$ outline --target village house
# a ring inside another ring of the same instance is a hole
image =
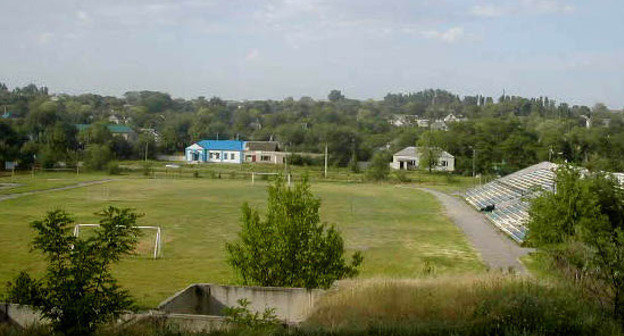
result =
[[[243,161],[244,141],[234,140],[201,140],[186,148],[185,153],[186,162],[197,163],[203,162],[212,163],[230,163],[239,164]]]
[[[128,141],[137,139],[137,135],[133,129],[128,126],[124,125],[112,124],[107,124],[106,126],[113,136],[121,137]],[[91,124],[76,124],[75,126],[79,132],[87,129],[91,127]]]
[[[390,164],[390,167],[397,170],[411,170],[419,168],[420,156],[420,151],[419,147],[407,147],[393,155],[393,160]],[[433,170],[450,172],[454,171],[455,164],[455,160],[454,156],[439,148],[440,156],[438,159],[438,163]]]
[[[264,163],[281,164],[285,163],[287,154],[286,152],[281,152],[279,147],[279,143],[275,141],[246,141],[244,148],[244,162],[257,162]]]
[[[287,162],[287,157],[294,155],[311,158],[322,157],[322,154],[291,152],[283,151],[278,142],[274,141],[251,141],[229,140],[201,140],[186,148],[182,159],[190,163],[232,163],[236,164],[249,163],[284,164]]]

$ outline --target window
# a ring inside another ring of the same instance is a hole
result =
[[[215,159],[220,159],[220,153],[214,153],[215,157]]]
[[[235,160],[235,153],[230,153],[230,160]]]
[[[448,166],[448,165],[447,161],[443,160],[442,160],[440,164],[440,165],[444,167]]]
[[[271,156],[267,155],[261,155],[260,160],[266,162],[270,161],[271,160]]]
[[[228,158],[228,153],[224,153],[224,160],[227,160]]]

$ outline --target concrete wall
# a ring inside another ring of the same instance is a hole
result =
[[[171,314],[151,311],[147,313],[133,314],[128,314],[120,317],[118,321],[121,324],[128,325],[140,322],[148,322],[161,325],[164,324],[171,326],[175,326],[179,330],[194,332],[207,332],[225,329],[229,326],[226,322],[224,317],[218,316],[201,315],[179,314]]]
[[[22,327],[28,327],[36,324],[43,323],[47,323],[50,321],[43,320],[40,311],[39,311],[31,306],[25,305],[14,304],[4,303],[0,303],[0,322],[8,323]]]
[[[225,307],[238,306],[238,299],[246,299],[251,302],[249,309],[253,312],[262,312],[268,308],[275,308],[275,313],[279,319],[289,323],[295,323],[303,321],[311,312],[315,303],[325,291],[321,290],[309,290],[297,288],[254,287],[246,286],[225,286],[210,284],[194,284],[179,292],[159,305],[159,310],[167,313],[184,314],[195,314],[221,316]]]

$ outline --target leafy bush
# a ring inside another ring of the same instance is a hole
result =
[[[366,171],[366,176],[370,179],[376,181],[386,180],[388,177],[390,169],[389,164],[391,160],[389,152],[383,151],[379,151],[374,154],[372,159]]]
[[[149,177],[152,176],[153,172],[152,164],[149,162],[146,161],[142,163],[142,172],[143,176]]]
[[[411,182],[411,178],[410,178],[405,170],[396,170],[394,173],[398,181],[404,183]]]
[[[121,174],[121,169],[117,161],[112,161],[107,164],[107,173],[110,175],[117,175]]]
[[[274,184],[268,187],[269,196],[265,220],[261,220],[259,213],[244,203],[242,210],[242,228],[237,241],[227,243],[228,261],[242,277],[244,283],[266,286],[318,288],[327,288],[337,280],[356,275],[363,258],[359,252],[355,252],[349,264],[344,257],[344,243],[340,234],[334,228],[321,223],[319,214],[320,200],[313,195],[306,179],[298,183],[292,188],[286,186],[282,178],[278,178]]]
[[[452,173],[446,173],[445,175],[445,179],[446,183],[450,184],[454,184],[458,182],[458,180],[456,176]]]
[[[280,324],[275,313],[275,308],[266,308],[263,313],[255,312],[252,313],[248,308],[251,302],[245,298],[237,300],[239,307],[227,307],[223,309],[223,313],[226,317],[226,322],[237,326],[241,326],[251,328],[255,328],[276,326]]]
[[[324,158],[319,156],[320,157],[314,157],[304,156],[297,154],[292,154],[288,159],[290,164],[300,166],[318,166],[323,165],[324,161]]]
[[[103,170],[109,162],[113,159],[114,155],[110,148],[106,145],[93,144],[86,147],[84,161],[87,168],[94,170]]]
[[[585,173],[574,167],[563,165],[557,170],[555,191],[546,191],[531,201],[528,242],[547,252],[568,268],[574,270],[574,280],[581,284],[588,284],[595,295],[611,304],[614,315],[624,323],[624,192],[619,181],[614,176],[601,173]]]

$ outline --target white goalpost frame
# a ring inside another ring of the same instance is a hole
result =
[[[136,226],[136,228],[141,229],[149,229],[156,230],[156,237],[154,246],[153,259],[157,259],[159,254],[160,254],[161,244],[161,228],[158,226]],[[76,237],[79,237],[80,227],[100,227],[100,224],[75,224],[73,235]]]

